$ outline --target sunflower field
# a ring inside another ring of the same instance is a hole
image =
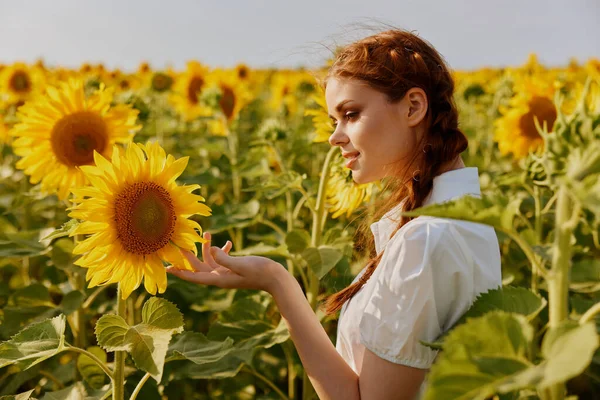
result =
[[[218,69],[190,60],[184,70],[157,70],[143,62],[135,73],[108,69],[102,65],[85,64],[75,70],[41,63],[0,65],[0,399],[29,399],[313,399],[317,398],[271,295],[265,292],[196,285],[166,274],[165,267],[171,264],[193,269],[179,249],[197,251],[206,230],[216,245],[233,242],[232,255],[262,255],[280,262],[296,277],[334,344],[338,318],[325,315],[319,304],[325,297],[347,286],[364,266],[368,255],[355,245],[357,221],[372,214],[375,197],[385,190],[380,184],[356,185],[343,165],[340,152],[326,142],[333,129],[318,80],[325,70],[257,70],[241,64],[232,69]],[[564,68],[547,68],[533,55],[521,66],[454,72],[461,128],[470,138],[464,164],[478,167],[483,195],[416,209],[406,216],[430,215],[484,223],[496,228],[502,255],[503,288],[481,294],[455,327],[429,345],[442,350],[428,376],[426,399],[600,399],[600,60],[572,61]]]

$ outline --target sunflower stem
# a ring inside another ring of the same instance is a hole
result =
[[[555,234],[552,258],[552,267],[549,275],[547,279],[548,290],[549,324],[550,329],[557,328],[568,316],[568,302],[569,270],[571,265],[572,245],[571,241],[574,224],[570,223],[573,219],[574,214],[580,211],[574,207],[573,201],[570,197],[568,190],[564,184],[559,187],[556,206],[555,223]],[[565,391],[565,383],[559,383],[548,387],[553,400],[560,400],[564,399]]]
[[[115,361],[113,385],[113,400],[124,400],[124,367],[126,355],[126,351],[115,351]],[[117,293],[117,315],[125,319],[126,305],[126,300],[122,300],[122,290],[121,283],[119,283]]]
[[[311,247],[317,248],[321,243],[322,232],[324,225],[324,221],[326,218],[325,203],[327,183],[329,179],[331,162],[337,148],[332,146],[326,156],[321,173],[317,197],[316,208],[315,213],[313,213],[313,221],[311,239]],[[320,286],[319,279],[310,267],[307,268],[308,288],[307,298],[314,312],[318,305],[317,299]],[[316,393],[307,375],[306,370],[303,370],[303,400],[308,400],[315,397]]]
[[[228,143],[229,159],[231,166],[232,181],[234,198],[234,205],[241,205],[241,185],[242,187],[241,177],[239,173],[238,156],[238,147],[239,143],[237,133],[233,130],[229,129],[228,121],[226,117],[221,113],[222,122],[225,130]],[[241,228],[234,228],[234,235],[233,240],[236,245],[238,251],[243,249],[243,233]]]
[[[75,330],[74,334],[75,336],[74,340],[75,346],[84,349],[87,347],[87,340],[85,328],[85,321],[84,310],[86,309],[82,304],[74,313]],[[86,282],[85,277],[81,268],[77,267],[74,271],[73,282],[74,289],[85,294],[85,286]],[[83,237],[82,235],[75,235],[74,240],[74,244],[75,246],[82,241]]]
[[[62,351],[71,351],[85,355],[97,364],[106,374],[111,380],[115,377],[106,364],[92,353],[84,349],[68,345]]]
[[[151,377],[150,373],[146,373],[141,379],[140,381],[134,390],[130,398],[130,400],[134,400],[138,397],[137,396],[141,390],[146,381]]]

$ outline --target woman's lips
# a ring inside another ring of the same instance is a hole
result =
[[[360,153],[355,153],[357,154],[352,154],[345,157],[348,158],[348,161],[346,161],[345,166],[347,168],[351,168],[352,166],[355,162],[360,156]]]

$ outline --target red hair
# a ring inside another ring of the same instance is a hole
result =
[[[330,78],[356,79],[365,82],[372,88],[386,95],[391,103],[401,100],[410,88],[419,87],[425,92],[428,102],[425,133],[421,142],[416,146],[423,151],[416,151],[406,168],[416,167],[414,174],[406,178],[406,171],[399,171],[386,187],[391,190],[391,195],[379,203],[375,209],[380,210],[375,217],[380,217],[387,211],[402,202],[402,211],[408,211],[421,207],[431,191],[434,177],[438,175],[466,149],[468,144],[467,138],[458,127],[458,111],[453,99],[454,83],[448,68],[440,54],[429,43],[410,32],[402,30],[388,30],[352,43],[341,49],[330,68],[324,83]],[[371,257],[363,275],[357,282],[329,296],[325,301],[325,312],[328,316],[338,311],[368,280],[378,265],[384,252],[376,255],[373,236],[365,233],[367,248]],[[402,216],[392,235],[412,218]],[[369,231],[364,224],[361,229],[363,233]]]

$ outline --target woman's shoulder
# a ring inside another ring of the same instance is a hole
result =
[[[487,225],[466,221],[447,218],[424,216],[419,216],[406,223],[391,239],[387,247],[408,246],[415,246],[431,253],[438,251],[442,251],[447,252],[449,248],[457,248],[464,252],[465,248],[475,250],[482,247],[498,247],[498,239],[493,227]]]

